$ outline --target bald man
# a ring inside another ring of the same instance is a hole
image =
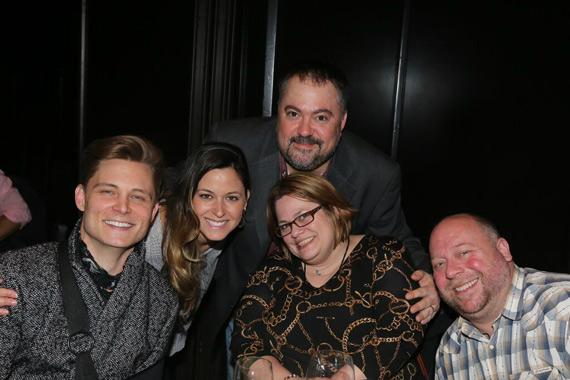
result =
[[[436,378],[441,379],[543,379],[570,379],[570,275],[538,271],[534,269],[518,267],[513,261],[508,242],[500,236],[494,225],[482,217],[468,214],[457,214],[444,219],[433,229],[430,240],[430,255],[436,286],[442,299],[460,315],[443,336],[436,355]]]

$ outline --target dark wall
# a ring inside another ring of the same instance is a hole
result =
[[[172,1],[159,4],[151,2],[98,0],[88,2],[88,36],[87,40],[88,54],[85,142],[98,138],[120,134],[138,134],[147,137],[163,148],[167,163],[171,166],[186,156],[188,132],[188,114],[194,9],[191,1]]]
[[[517,263],[555,271],[570,271],[570,182],[566,173],[570,161],[565,145],[566,135],[566,111],[569,100],[567,71],[570,63],[565,51],[566,5],[562,2],[520,3],[494,2],[486,6],[479,3],[464,13],[465,3],[428,4],[424,2],[414,2],[412,7],[404,116],[399,159],[405,171],[404,191],[406,211],[415,232],[427,243],[430,227],[445,215],[465,211],[478,213],[492,219],[510,243]]]
[[[475,212],[494,220],[511,245],[518,264],[544,269],[570,272],[570,212],[567,150],[564,146],[567,123],[564,110],[569,101],[565,28],[566,2],[521,3],[517,2],[431,2],[411,1],[404,104],[397,158],[403,169],[403,205],[410,225],[427,248],[431,228],[441,217],[458,212]],[[315,57],[334,61],[344,69],[352,86],[352,99],[346,128],[366,138],[387,154],[391,153],[394,87],[402,27],[404,5],[403,1],[365,2],[365,8],[345,1],[329,1],[325,8],[320,3],[291,0],[280,2],[278,25],[276,71],[280,73],[295,60]]]
[[[1,27],[2,55],[0,66],[0,112],[1,116],[0,167],[9,175],[24,181],[25,193],[36,193],[43,202],[33,202],[32,213],[36,215],[35,223],[45,215],[45,228],[38,227],[41,236],[46,232],[51,235],[58,223],[72,223],[77,214],[73,206],[73,190],[77,184],[76,179],[78,96],[78,53],[80,38],[80,2],[59,0],[51,2],[34,1],[28,2],[11,2],[3,5]]]
[[[404,172],[403,205],[410,225],[427,247],[430,228],[441,216],[460,211],[476,212],[491,218],[510,242],[518,263],[549,270],[570,271],[570,222],[569,185],[564,110],[569,101],[565,29],[566,2],[430,2],[412,1],[402,125],[397,158]],[[46,202],[48,229],[60,221],[72,223],[77,214],[73,204],[73,189],[77,182],[81,1],[60,0],[8,5],[6,22],[1,24],[6,55],[1,64],[2,128],[0,167],[8,173],[30,181]],[[137,133],[151,138],[164,149],[170,166],[187,156],[189,129],[189,111],[192,70],[209,69],[192,67],[194,50],[195,2],[179,1],[150,5],[143,2],[88,1],[88,53],[85,140],[122,133]],[[346,73],[353,88],[347,127],[390,155],[391,150],[395,81],[404,9],[404,1],[354,2],[331,0],[327,2],[288,0],[279,2],[275,73],[278,78],[292,62],[312,57],[335,61]],[[267,6],[263,0],[215,0],[235,11],[235,28],[228,38],[233,44],[232,77],[240,91],[229,113],[233,118],[261,115]]]

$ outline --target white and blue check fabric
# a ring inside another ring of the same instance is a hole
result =
[[[436,355],[436,379],[570,379],[570,275],[538,271],[530,268],[521,268],[515,265],[510,294],[502,313],[493,324],[493,335],[488,337],[480,332],[475,326],[461,316],[449,327],[442,339]]]

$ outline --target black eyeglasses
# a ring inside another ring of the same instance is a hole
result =
[[[303,227],[313,222],[314,220],[314,214],[320,210],[323,206],[319,206],[314,209],[306,212],[302,214],[297,217],[291,222],[283,224],[279,226],[275,229],[275,233],[277,236],[282,238],[288,235],[292,232],[292,223],[299,227]]]

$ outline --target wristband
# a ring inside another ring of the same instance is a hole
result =
[[[299,378],[299,376],[295,374],[289,374],[291,375],[287,375],[283,380],[287,380],[291,378]]]

